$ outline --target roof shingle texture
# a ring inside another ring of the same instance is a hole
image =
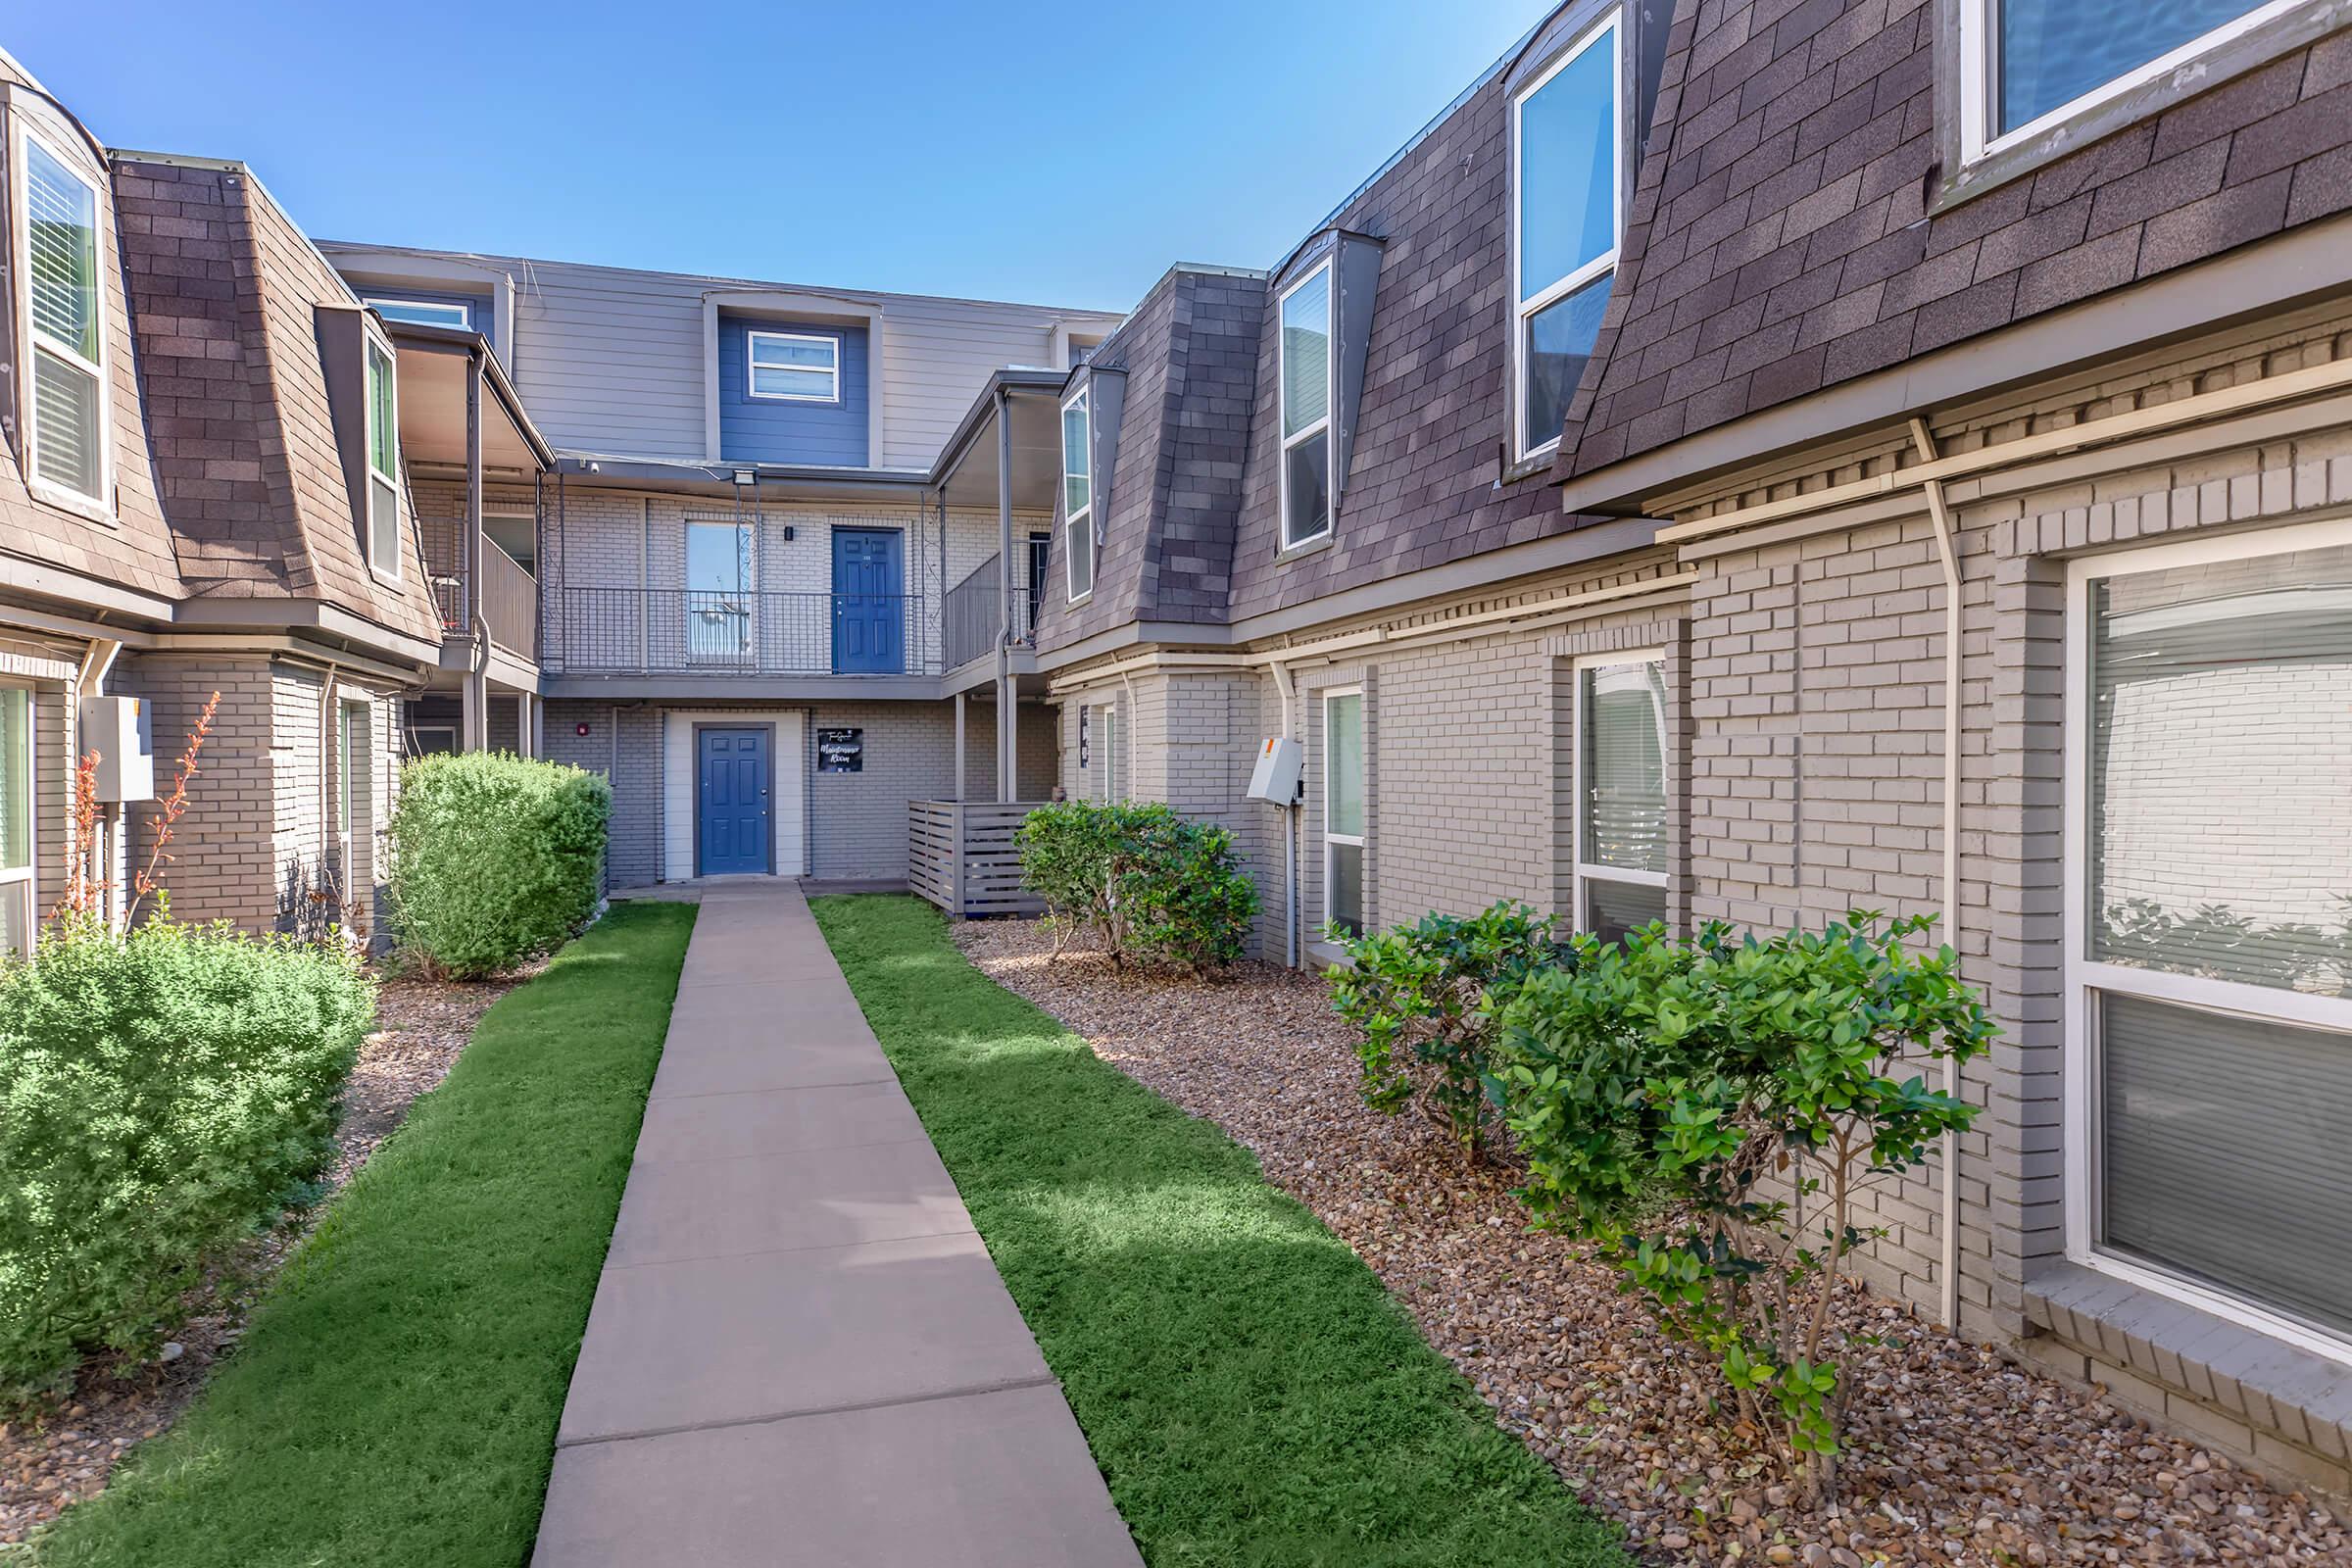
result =
[[[2338,34],[2236,77],[2034,172],[1930,216],[1926,209],[1937,150],[1934,40],[1937,9],[1928,0],[1683,0],[1670,37],[1650,144],[1633,202],[1617,287],[1582,384],[1569,409],[1556,475],[1578,475],[1767,408],[2352,207],[2352,35]]]

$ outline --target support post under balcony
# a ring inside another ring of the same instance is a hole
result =
[[[483,361],[478,349],[468,353],[466,403],[466,514],[462,544],[464,589],[461,621],[466,652],[466,665],[462,692],[462,750],[473,752],[488,750],[487,648],[483,609],[484,555],[483,544],[483,471],[482,416]]]
[[[999,555],[1000,619],[996,658],[996,691],[997,791],[1000,804],[1016,801],[1013,737],[1014,681],[1009,667],[1014,616],[1011,592],[1012,490],[1012,453],[1008,393],[1001,385],[997,392],[1000,549]]]

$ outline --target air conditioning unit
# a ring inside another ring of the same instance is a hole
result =
[[[98,753],[95,794],[98,800],[115,803],[151,800],[156,796],[151,709],[143,699],[121,696],[102,696],[82,699],[79,711],[79,753]]]
[[[1297,804],[1302,777],[1302,760],[1298,742],[1288,737],[1271,737],[1262,742],[1255,762],[1247,797],[1286,807]]]

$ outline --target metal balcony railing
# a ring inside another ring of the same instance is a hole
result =
[[[948,669],[953,669],[994,651],[1001,628],[999,557],[993,555],[949,591],[945,599],[942,634]],[[1034,646],[1037,605],[1031,588],[1036,579],[1032,568],[1018,571],[1013,590],[1013,645]],[[1016,547],[1016,562],[1031,553],[1027,547]]]
[[[537,578],[489,538],[482,539],[484,567],[482,614],[494,645],[535,662],[539,654],[539,607]],[[455,637],[465,632],[464,610],[466,599],[464,566],[455,557],[455,537],[444,540],[426,532],[427,563],[435,604],[445,635]]]
[[[925,616],[924,596],[814,592],[750,593],[680,589],[566,588],[552,597],[560,605],[561,625],[551,628],[549,665],[568,673],[646,674],[879,675],[938,672],[937,638]]]

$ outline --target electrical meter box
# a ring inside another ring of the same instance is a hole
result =
[[[1294,806],[1298,798],[1302,775],[1302,757],[1298,741],[1287,737],[1271,737],[1262,742],[1256,758],[1248,797],[1286,807]]]
[[[98,753],[95,794],[98,800],[115,803],[151,800],[155,795],[151,707],[142,699],[121,696],[99,696],[81,700],[79,751]]]

